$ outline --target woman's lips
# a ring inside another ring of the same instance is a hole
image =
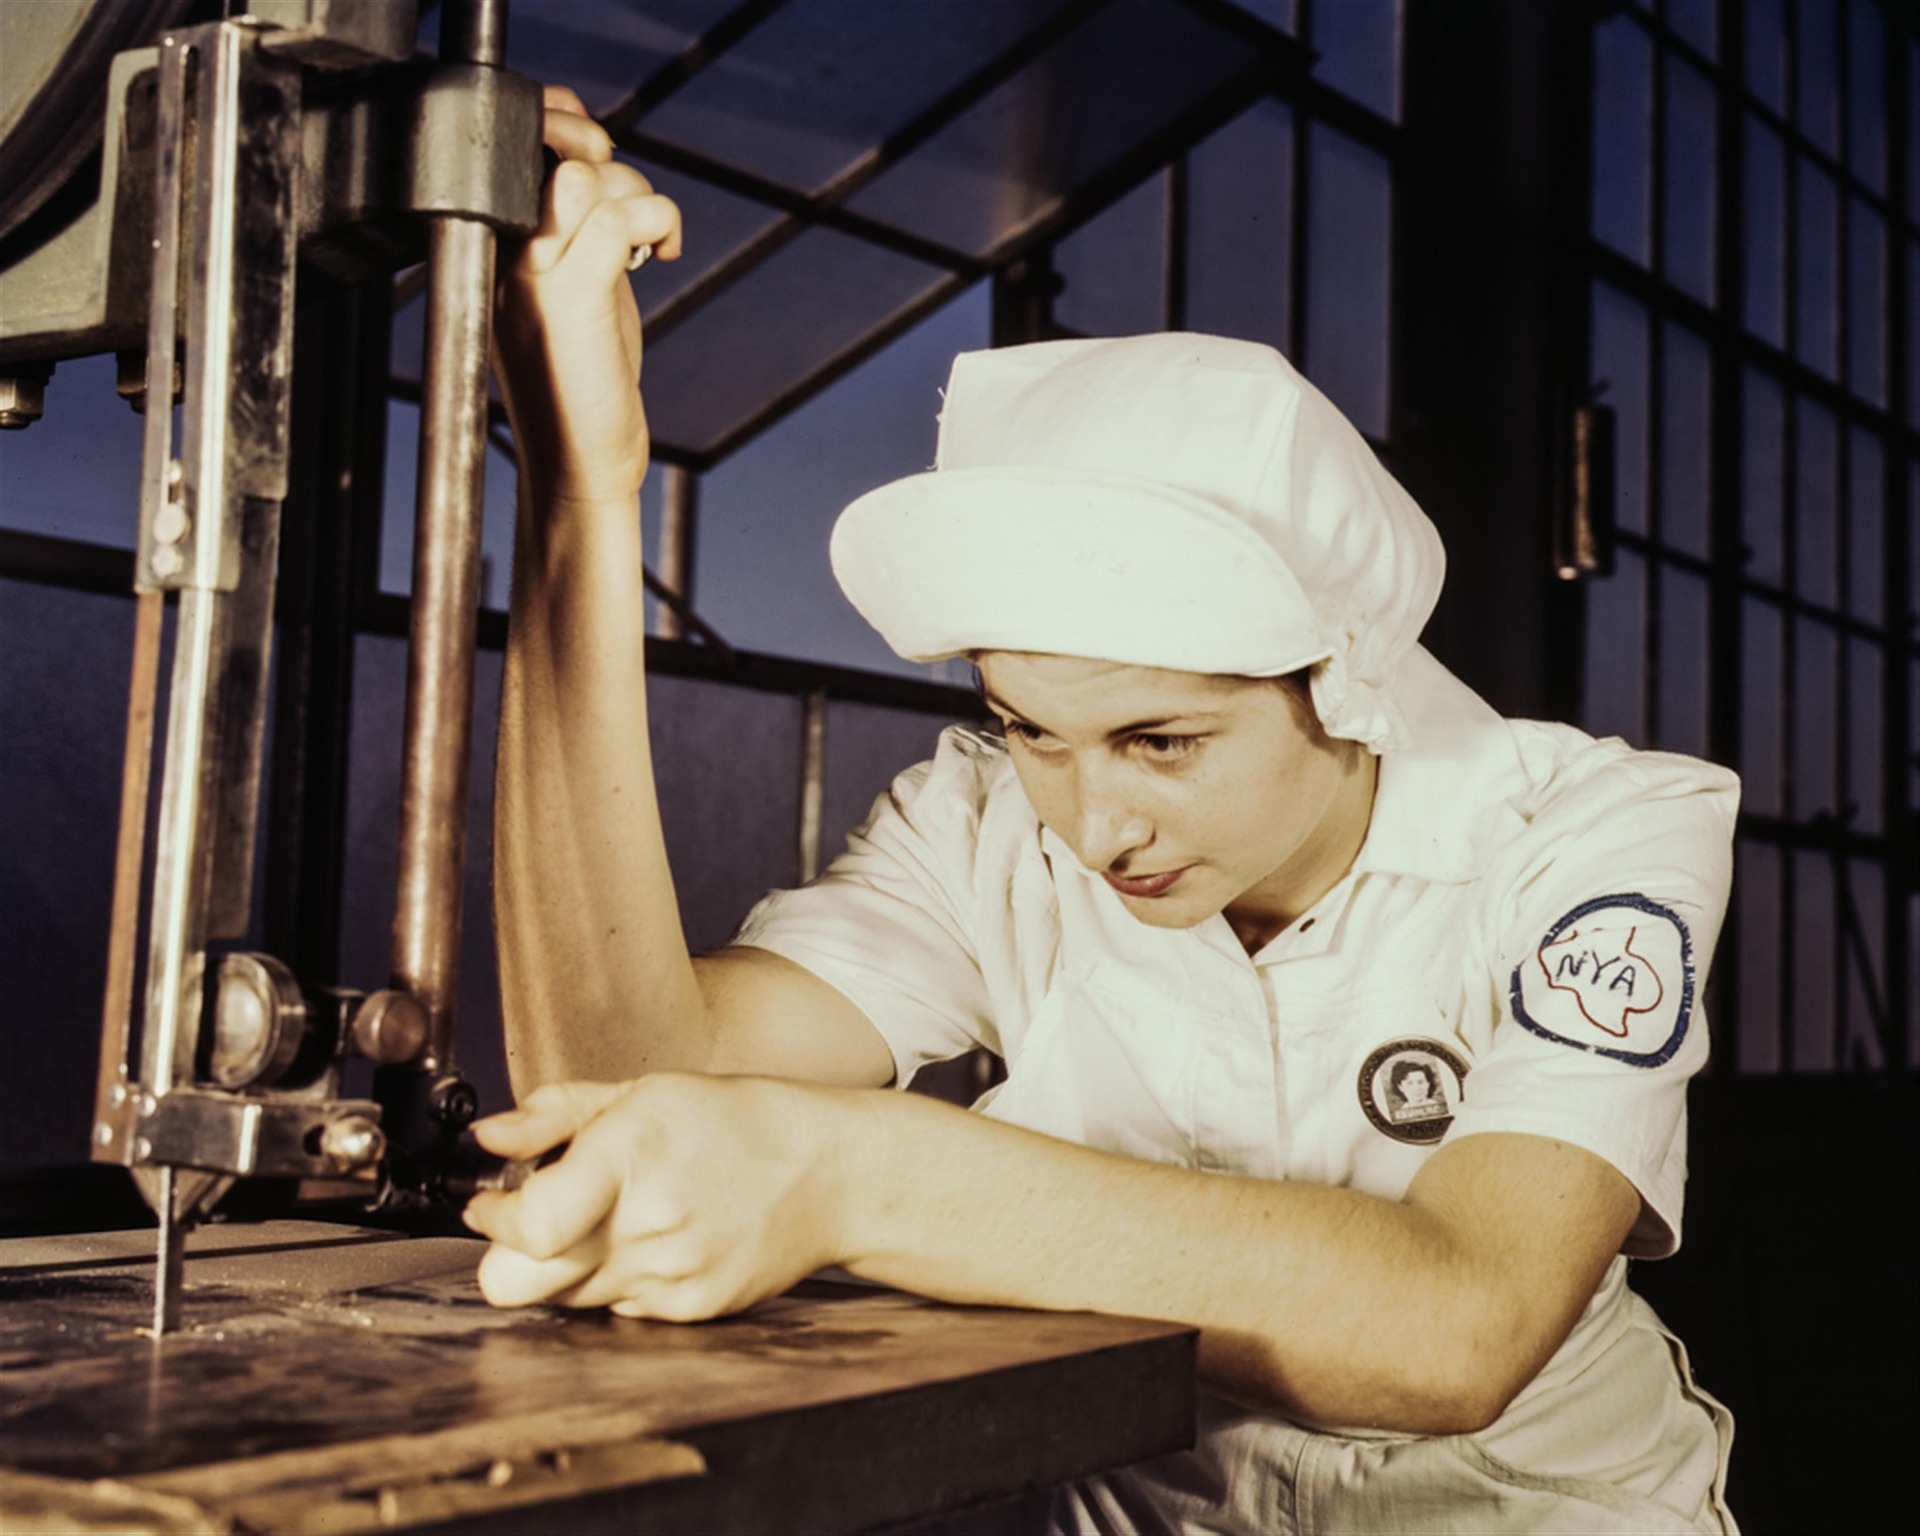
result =
[[[1178,869],[1156,875],[1129,877],[1117,875],[1111,871],[1103,871],[1103,876],[1112,888],[1124,895],[1138,897],[1157,897],[1168,891],[1190,866],[1184,866]]]

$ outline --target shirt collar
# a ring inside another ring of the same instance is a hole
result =
[[[1528,783],[1508,722],[1418,645],[1402,664],[1394,683],[1409,723],[1411,745],[1382,755],[1368,835],[1352,871],[1407,875],[1440,882],[1463,882],[1477,877],[1485,868],[1499,834],[1519,821],[1513,803]]]

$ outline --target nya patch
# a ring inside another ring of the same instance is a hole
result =
[[[1684,920],[1672,910],[1638,893],[1603,896],[1577,906],[1552,926],[1537,946],[1514,970],[1510,992],[1514,1016],[1525,1028],[1544,1038],[1641,1067],[1657,1067],[1672,1058],[1684,1041],[1693,1009],[1695,985],[1691,937]]]

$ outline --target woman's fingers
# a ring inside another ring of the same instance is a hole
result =
[[[547,146],[562,157],[601,162],[611,160],[613,147],[611,137],[590,115],[578,95],[568,88],[550,85],[545,88],[543,138]]]
[[[661,1072],[627,1085],[559,1084],[530,1095],[521,1113],[484,1122],[480,1133],[490,1149],[530,1149],[570,1130],[572,1143],[560,1161],[535,1173],[515,1192],[479,1194],[467,1207],[466,1222],[517,1258],[489,1256],[483,1276],[486,1295],[508,1306],[541,1299],[572,1307],[613,1307],[624,1315],[683,1321],[720,1315],[782,1289],[833,1257],[831,1222],[811,1207],[821,1190],[809,1172],[833,1143],[821,1141],[813,1114],[839,1113],[842,1101],[793,1084]]]
[[[701,1294],[710,1288],[709,1267],[700,1261],[696,1239],[684,1230],[656,1235],[613,1237],[604,1263],[562,1292],[555,1293],[553,1300],[559,1304],[583,1308],[604,1307],[639,1295],[656,1294],[671,1288]]]
[[[643,175],[619,163],[600,165],[570,159],[556,168],[546,191],[546,209],[538,232],[528,241],[522,258],[530,274],[542,275],[566,266],[580,268],[583,281],[589,271],[626,265],[633,250],[643,247],[655,248],[664,259],[675,259],[680,251],[680,216],[676,204],[654,192]]]
[[[473,1197],[462,1214],[468,1226],[490,1238],[538,1259],[555,1258],[580,1244],[605,1223],[622,1192],[622,1168],[605,1147],[578,1142],[557,1162],[534,1173],[514,1192],[487,1191]]]
[[[460,1217],[472,1230],[537,1261],[558,1258],[581,1243],[605,1222],[620,1191],[620,1183],[594,1157],[575,1160],[569,1154],[551,1167],[544,1167],[514,1191],[484,1190],[469,1200]]]
[[[581,227],[606,198],[651,191],[640,177],[626,168],[597,165],[581,159],[567,159],[554,168],[543,191],[543,210],[539,226],[524,248],[523,262],[534,272],[546,272],[558,266]],[[630,175],[639,186],[604,173],[617,169]]]
[[[554,1178],[566,1163],[535,1175],[514,1195],[491,1193],[478,1196],[467,1206],[468,1225],[495,1239],[479,1271],[482,1291],[496,1305],[517,1306],[539,1301],[579,1308],[601,1307],[638,1296],[657,1298],[672,1292],[674,1311],[662,1312],[656,1299],[646,1315],[707,1316],[719,1309],[710,1269],[701,1238],[671,1204],[641,1187],[626,1186],[617,1210],[608,1210],[582,1233],[578,1223],[595,1202],[589,1197],[570,1213],[557,1209],[580,1194],[580,1172],[591,1173],[598,1161],[589,1147],[569,1179]]]
[[[504,1307],[524,1306],[546,1301],[572,1288],[599,1268],[605,1257],[605,1243],[587,1243],[556,1257],[538,1258],[497,1243],[482,1257],[477,1276],[482,1292],[492,1305]]]
[[[563,263],[588,269],[577,274],[583,282],[618,257],[618,267],[629,270],[640,263],[637,253],[645,251],[672,260],[680,254],[679,212],[670,200],[655,195],[649,182],[637,170],[613,158],[613,140],[591,117],[577,94],[564,86],[545,87],[544,143],[561,160],[546,181],[541,224],[523,248],[521,261],[528,274],[540,275],[556,271]],[[601,211],[609,205],[619,205],[616,212]]]
[[[578,95],[563,86],[546,86],[544,142],[562,161],[548,179],[542,224],[526,248],[526,261],[533,272],[549,272],[560,264],[589,220],[605,218],[604,231],[626,239],[628,254],[644,248],[670,260],[680,255],[679,212],[669,200],[655,197],[650,183],[635,169],[613,158],[613,142],[604,129],[588,115]],[[599,205],[620,201],[630,205],[621,217],[598,215]],[[595,242],[594,253],[603,256],[615,241]]]
[[[679,253],[679,217],[677,207],[667,198],[651,194],[602,202],[585,219],[553,270],[570,275],[576,268],[583,280],[610,267],[631,268],[633,252],[642,248],[654,249],[665,259],[675,259]]]
[[[731,1309],[728,1304],[697,1283],[670,1280],[635,1282],[624,1297],[610,1304],[609,1310],[616,1315],[629,1318],[684,1323],[705,1321]]]
[[[628,1085],[616,1083],[565,1082],[536,1089],[517,1109],[478,1120],[473,1127],[474,1135],[487,1150],[506,1157],[532,1158],[568,1141],[624,1094]]]

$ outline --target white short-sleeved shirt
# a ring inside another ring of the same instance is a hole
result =
[[[1503,720],[1421,650],[1413,654],[1404,691],[1413,745],[1383,757],[1369,832],[1349,875],[1252,957],[1219,915],[1187,930],[1147,927],[1035,817],[1000,742],[957,727],[944,733],[934,760],[906,771],[818,882],[768,897],[750,913],[735,942],[773,950],[821,976],[860,1007],[890,1045],[903,1085],[921,1066],[983,1045],[1005,1059],[1008,1079],[977,1107],[992,1117],[1112,1152],[1220,1173],[1331,1184],[1397,1200],[1438,1145],[1478,1132],[1530,1132],[1584,1147],[1620,1169],[1644,1200],[1625,1253],[1660,1257],[1678,1244],[1685,1172],[1685,1083],[1708,1053],[1700,991],[1728,898],[1737,780],[1723,769],[1685,757],[1640,752],[1562,726]],[[1589,1400],[1627,1329],[1655,1327],[1616,1263],[1572,1337],[1482,1441],[1526,1459],[1605,1470]],[[1315,1432],[1220,1408],[1209,1427],[1216,1478],[1181,1470],[1156,1504],[1152,1487],[1132,1489],[1173,1528],[1200,1516],[1200,1483],[1225,1529],[1265,1464],[1291,1489],[1302,1471],[1287,1436]],[[1687,1401],[1684,1379],[1669,1384],[1695,1446],[1622,1450],[1650,1464],[1635,1474],[1663,1510],[1714,1497],[1713,1421]],[[1583,1377],[1581,1449],[1561,1444],[1543,1400]],[[1286,1512],[1263,1504],[1240,1510],[1247,1529],[1290,1529]],[[1649,1406],[1641,1401],[1623,1436],[1645,1440]],[[1525,1428],[1524,1446],[1501,1440],[1502,1426]]]

